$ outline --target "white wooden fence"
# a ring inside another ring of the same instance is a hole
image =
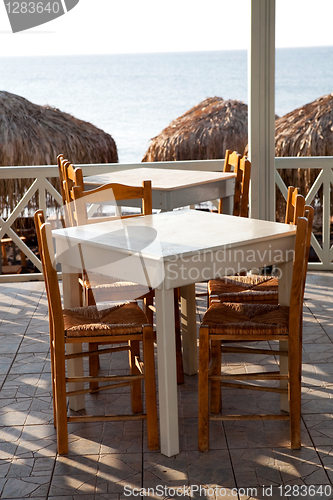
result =
[[[6,220],[0,217],[0,238],[7,234],[32,263],[39,269],[40,273],[11,275],[0,275],[0,282],[22,281],[42,279],[42,269],[41,262],[25,243],[19,237],[12,228],[15,220],[19,217],[31,198],[38,192],[39,206],[46,214],[46,201],[49,196],[53,197],[61,206],[62,202],[61,196],[47,179],[58,177],[58,168],[54,166],[26,166],[24,167],[0,167],[0,180],[5,179],[33,179],[32,184]],[[333,178],[333,157],[304,157],[300,158],[276,158],[276,169],[300,168],[305,169],[309,168],[320,169],[320,173],[317,177],[306,198],[306,203],[310,205],[318,191],[323,185],[323,232],[322,245],[312,234],[312,245],[321,262],[308,264],[310,269],[333,270],[333,249],[330,244],[331,216],[330,212]],[[224,160],[206,160],[202,161],[162,162],[128,164],[111,164],[79,165],[83,170],[84,175],[89,175],[143,167],[192,170],[222,171]],[[287,187],[276,170],[276,183],[286,199]]]
[[[321,187],[323,187],[322,243],[320,244],[316,237],[312,233],[311,243],[313,248],[319,259],[319,262],[309,262],[309,269],[326,270],[333,270],[333,247],[330,242],[331,238],[331,214],[333,175],[333,157],[290,157],[286,158],[276,158],[275,163],[276,169],[289,169],[319,169],[320,171],[309,191],[306,197],[306,204],[312,204],[316,195]],[[276,184],[286,198],[287,188],[278,172],[276,171]]]

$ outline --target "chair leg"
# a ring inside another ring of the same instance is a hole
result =
[[[221,386],[219,380],[211,380],[210,384],[211,392],[210,407],[210,411],[215,414],[220,412],[222,407],[221,394]],[[212,375],[221,375],[221,340],[211,340],[211,357],[212,361],[215,357],[216,363],[212,371]]]
[[[178,287],[174,291],[174,304],[175,326],[175,332],[176,338],[175,336],[176,348],[176,357],[177,379],[177,384],[179,385],[184,383],[184,376],[183,359],[182,352],[181,331],[180,324],[179,301],[179,297],[180,291]]]
[[[94,294],[91,288],[84,287],[84,292],[82,295],[82,302],[80,305],[88,306],[95,305],[96,307],[96,303],[95,299]],[[89,365],[91,361],[95,367],[97,363],[97,371],[96,376],[98,375],[98,371],[100,368],[100,359],[98,354],[94,356],[89,357]],[[98,343],[95,344],[95,349],[93,350],[98,350]],[[98,387],[98,383],[97,383],[95,387]]]
[[[289,403],[291,447],[291,449],[301,449],[301,367],[301,343],[296,339],[290,339],[289,344]]]
[[[133,413],[141,413],[143,408],[142,405],[142,387],[141,380],[134,380],[131,384],[131,405]],[[132,375],[139,375],[139,371],[135,363],[135,357],[140,357],[140,346],[139,341],[129,341],[130,348],[129,353],[129,358],[130,370]]]
[[[54,397],[55,393],[55,366],[54,349],[53,332],[53,328],[51,322],[50,323],[50,355],[51,373],[52,383],[53,405],[53,415],[54,427],[56,427],[57,423],[57,417],[56,398]]]
[[[67,410],[66,387],[65,360],[65,351],[63,347],[62,352],[58,351],[55,356],[55,363],[54,367],[55,371],[54,396],[57,416],[56,417],[57,447],[59,455],[68,454],[68,431]]]
[[[26,265],[26,257],[24,253],[24,252],[21,251],[20,253],[21,255],[21,265],[24,267],[26,267],[27,263]]]
[[[198,389],[199,408],[198,429],[198,446],[200,452],[209,451],[209,381],[208,377],[209,363],[209,331],[208,327],[201,327],[199,334],[199,366]]]
[[[99,356],[97,355],[93,355],[89,356],[89,375],[94,377],[98,377],[99,361]],[[97,392],[98,388],[98,382],[90,382],[90,385],[91,393],[96,392]],[[98,349],[98,344],[96,343],[89,343],[89,351],[94,351]]]
[[[153,328],[147,325],[143,330],[143,348],[144,362],[145,384],[145,397],[147,422],[148,446],[150,450],[159,450],[159,445],[158,427],[157,412],[156,388],[155,375],[154,351],[153,332]]]
[[[8,263],[6,248],[6,244],[2,241],[1,242],[2,258],[2,265],[7,267]]]

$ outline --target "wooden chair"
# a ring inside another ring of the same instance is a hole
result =
[[[110,199],[110,192],[115,201],[119,201],[142,198],[142,213],[133,215],[121,215],[121,219],[142,215],[147,215],[152,214],[152,206],[151,185],[151,181],[144,181],[142,187],[135,187],[112,183],[104,185],[92,190],[84,191],[84,187],[77,179],[71,193],[71,197],[74,201],[74,212],[73,216],[77,224],[81,225],[94,222],[96,218],[89,218],[86,204],[103,203],[107,203]],[[83,284],[88,304],[100,301],[114,300],[119,297],[119,293],[134,293],[134,298],[143,298],[146,304],[146,313],[148,318],[151,323],[153,322],[152,312],[154,308],[153,305],[154,289],[147,294],[147,290],[134,283],[126,282],[111,282],[108,287],[105,284],[105,277],[98,278],[94,275],[90,276],[85,279]],[[174,295],[175,315],[176,349],[177,379],[178,384],[184,383],[184,375],[181,345],[181,340],[179,310],[179,290],[175,289]]]
[[[121,218],[143,215],[150,215],[152,211],[151,181],[145,181],[142,187],[134,187],[117,184],[109,184],[90,191],[84,191],[83,173],[81,168],[76,168],[61,155],[57,157],[63,201],[65,208],[65,219],[69,225],[77,225],[93,223],[115,219],[115,217],[88,217],[87,204],[110,202],[110,196],[113,201],[118,201],[141,198],[142,202],[142,209],[140,214],[126,215]],[[133,299],[144,299],[145,312],[150,323],[153,323],[153,308],[154,290],[147,291],[147,287],[128,281],[111,280],[107,281],[107,277],[84,272],[80,282],[83,288],[85,305],[90,305],[105,301]],[[178,290],[175,289],[175,319],[176,341],[177,383],[180,384],[184,383],[184,376],[179,315]],[[90,362],[92,375],[98,369],[98,360],[91,358]],[[92,390],[97,384],[91,383]]]
[[[219,301],[228,302],[246,302],[259,303],[263,302],[273,304],[278,304],[278,278],[273,276],[228,276],[221,278],[208,281],[208,288],[209,304],[218,297]],[[286,224],[296,224],[298,217],[302,216],[304,212],[305,201],[304,197],[298,194],[298,189],[292,186],[288,186],[288,191],[286,212],[285,221]]]
[[[64,159],[63,155],[58,155],[57,159],[58,165],[61,190],[65,212],[65,224],[71,226],[95,223],[115,220],[117,217],[113,216],[109,217],[88,217],[86,202],[91,203],[97,202],[99,205],[104,202],[109,202],[115,200],[124,199],[122,196],[129,196],[126,199],[135,199],[140,198],[142,201],[142,210],[141,214],[147,215],[152,213],[151,194],[151,188],[150,181],[146,181],[142,187],[132,188],[125,186],[110,184],[101,187],[91,191],[84,191],[83,173],[81,168],[75,168],[68,160]],[[84,301],[85,305],[93,305],[97,302],[118,300],[124,296],[127,298],[142,298],[142,295],[147,295],[147,288],[131,282],[120,282],[116,280],[110,280],[108,282],[106,277],[93,273],[89,273],[89,277],[84,271],[83,277],[80,281],[84,292]],[[152,323],[152,313],[147,309],[146,313]],[[75,186],[76,200],[74,202],[73,192]]]
[[[94,306],[71,309],[62,309],[57,273],[54,264],[53,244],[50,224],[44,223],[43,211],[39,210],[35,215],[35,222],[48,300],[50,328],[50,347],[55,424],[57,431],[58,454],[68,453],[68,422],[86,422],[147,419],[148,448],[154,450],[159,449],[157,415],[153,330],[144,313],[136,303],[127,303],[120,306],[99,310]],[[68,391],[67,383],[84,382],[88,383],[92,381],[104,382],[108,385],[98,387],[98,391],[127,386],[131,386],[132,415],[108,415],[102,416],[87,415],[67,416],[66,396],[91,392],[89,387],[78,391]],[[75,354],[66,355],[66,343],[96,344],[100,342],[112,344],[116,342],[123,344],[103,350],[108,353],[127,350],[129,354],[130,375],[112,375],[97,377],[66,377],[66,361],[75,357],[91,356],[97,354],[91,350]],[[141,380],[145,383],[146,414],[142,412]],[[143,345],[143,363],[140,359],[140,341]]]
[[[199,335],[199,451],[209,450],[209,419],[218,420],[281,419],[290,421],[291,448],[298,450],[301,446],[300,426],[301,406],[301,377],[302,325],[302,309],[308,257],[313,219],[313,207],[306,207],[305,217],[298,217],[290,303],[289,307],[280,305],[213,302],[203,317]],[[289,414],[238,415],[217,415],[222,410],[221,397],[221,387],[227,387],[283,393],[289,393]],[[279,371],[251,373],[227,374],[221,373],[221,353],[239,352],[252,354],[262,354],[274,356],[288,356],[288,373],[284,374]],[[275,341],[288,341],[288,349],[284,351],[276,349],[256,349],[249,347],[231,348],[229,342]],[[273,381],[286,379],[289,389],[260,385],[263,380]],[[211,399],[210,410],[213,415],[209,416],[209,380],[211,384]],[[249,381],[258,380],[259,384],[249,383]],[[225,341],[227,346],[222,346]]]

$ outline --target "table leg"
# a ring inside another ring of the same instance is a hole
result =
[[[196,323],[196,312],[195,289],[195,284],[191,284],[180,288],[181,302],[181,328],[182,334],[183,356],[184,373],[188,375],[193,375],[197,373],[197,346]]]
[[[279,283],[279,305],[288,305],[289,307],[290,301],[291,286],[293,267],[293,261],[288,262],[279,265],[280,272]],[[288,374],[288,356],[280,356],[280,374]],[[289,407],[288,394],[281,394],[280,401],[280,408],[284,411],[289,412]],[[288,350],[288,341],[283,340],[279,342],[279,346],[280,350],[284,351]],[[280,381],[280,388],[287,389],[289,383],[285,380]]]
[[[222,207],[222,212],[223,214],[232,215],[233,213],[233,201],[234,195],[226,197],[223,198]]]
[[[161,439],[161,453],[169,457],[179,453],[178,403],[177,394],[176,360],[175,339],[174,310],[174,293],[173,289],[168,290],[162,289],[155,289],[156,318],[157,350],[158,385],[159,397],[160,441]]]
[[[78,282],[78,273],[69,273],[70,269],[66,266],[62,264],[63,282],[63,302],[65,308],[78,307],[80,304],[80,294],[82,293]],[[67,372],[68,377],[83,376],[83,358],[77,358],[67,361]],[[74,411],[78,411],[85,408],[85,395],[69,396],[69,408]],[[82,344],[78,343],[79,344],[66,344],[66,353],[70,354],[82,351]],[[69,390],[80,390],[84,388],[84,383],[77,383],[75,384],[69,384]]]

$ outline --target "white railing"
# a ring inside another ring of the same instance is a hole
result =
[[[12,228],[15,221],[21,215],[28,203],[37,193],[39,199],[38,203],[40,208],[46,213],[47,199],[50,195],[60,205],[62,205],[62,199],[60,194],[47,179],[59,177],[58,166],[46,166],[0,167],[0,182],[5,179],[34,179],[22,198],[15,207],[6,220],[0,217],[0,240],[6,233],[17,246],[40,272],[38,273],[0,275],[0,282],[25,281],[43,279],[41,262],[37,257],[17,234]],[[95,175],[109,172],[146,167],[147,168],[153,167],[175,169],[192,170],[223,171],[224,160],[208,160],[204,161],[162,162],[127,164],[103,164],[75,165],[81,167],[85,176],[90,175]]]
[[[46,213],[47,198],[51,195],[61,206],[62,202],[61,196],[48,180],[50,178],[58,177],[58,168],[54,166],[27,166],[23,167],[0,167],[0,180],[5,179],[33,179],[32,184],[6,220],[0,217],[0,238],[7,234],[32,263],[39,269],[40,273],[12,275],[0,275],[0,282],[33,280],[42,279],[42,269],[41,262],[25,243],[21,240],[12,227],[15,221],[26,207],[30,199],[38,192],[39,200],[39,206]],[[316,238],[312,234],[312,245],[321,262],[309,264],[309,269],[333,270],[333,250],[330,244],[330,208],[331,184],[333,184],[333,157],[304,157],[300,158],[276,158],[276,169],[299,168],[305,169],[309,168],[320,169],[320,173],[317,177],[306,198],[306,202],[310,204],[321,186],[323,186],[324,197],[323,202],[323,240],[321,246]],[[224,160],[200,160],[198,161],[166,162],[138,163],[134,164],[110,164],[76,165],[82,167],[84,175],[101,174],[101,173],[144,167],[172,169],[218,171],[223,171]],[[276,170],[276,183],[286,199],[287,187]]]
[[[333,157],[290,157],[286,158],[276,158],[275,163],[276,169],[319,169],[320,171],[306,196],[306,204],[312,204],[315,197],[321,187],[323,187],[322,224],[322,244],[320,244],[314,234],[312,234],[311,241],[312,247],[319,258],[319,262],[309,262],[309,269],[320,270],[333,270],[333,246],[331,246],[331,221],[332,189],[331,184],[333,184]],[[287,188],[278,172],[276,171],[276,184],[279,188],[286,199]]]

